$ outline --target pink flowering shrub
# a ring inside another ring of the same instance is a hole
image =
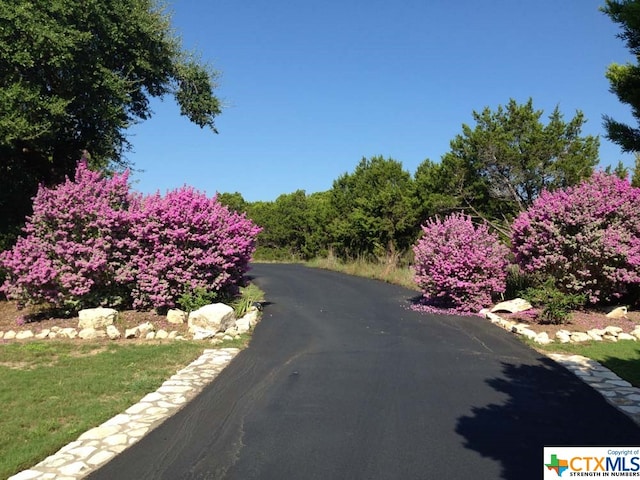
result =
[[[528,210],[519,215],[512,225],[512,247],[516,261],[525,271],[553,278],[558,289],[569,294],[577,293],[586,294],[588,302],[593,304],[610,301],[623,297],[634,287],[640,286],[640,189],[632,187],[629,182],[614,175],[596,173],[589,179],[573,187],[552,192],[543,192]]]
[[[40,187],[34,199],[32,216],[27,219],[24,237],[20,237],[13,249],[0,253],[0,266],[7,274],[1,289],[10,300],[15,300],[19,305],[34,304],[44,302],[56,307],[74,310],[98,302],[98,298],[109,301],[123,294],[127,284],[133,280],[127,265],[132,245],[129,235],[130,223],[128,212],[130,198],[128,190],[127,173],[105,178],[99,173],[89,170],[85,162],[79,162],[73,181],[68,178],[64,183],[54,188]]]
[[[157,194],[143,199],[137,213],[143,220],[135,222],[133,232],[139,249],[133,259],[133,267],[136,272],[136,282],[133,294],[135,308],[155,307],[160,309],[173,307],[180,296],[187,292],[202,289],[223,295],[236,293],[236,289],[242,282],[255,247],[256,236],[262,230],[242,214],[233,212],[213,198],[185,186],[161,196]]]
[[[53,188],[40,188],[34,200],[33,215],[27,219],[24,235],[13,248],[0,254],[0,268],[6,276],[0,290],[20,305],[44,303],[70,311],[103,305],[164,309],[173,306],[180,296],[198,288],[221,294],[233,294],[242,282],[255,247],[255,240],[260,229],[243,215],[231,212],[216,200],[186,187],[169,193],[165,196],[155,195],[144,197],[130,193],[127,173],[105,179],[101,173],[90,171],[85,162],[80,162],[73,179]]]
[[[462,214],[453,214],[442,220],[438,218],[430,219],[422,228],[423,234],[414,247],[415,261],[415,281],[422,291],[424,303],[435,307],[448,308],[461,312],[475,312],[490,304],[493,294],[504,292],[506,284],[506,272],[508,248],[501,243],[496,236],[490,233],[486,224],[475,226],[470,217]]]

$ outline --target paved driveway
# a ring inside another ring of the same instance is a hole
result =
[[[269,304],[250,344],[199,397],[149,435],[88,478],[95,479],[323,479],[541,479],[544,445],[640,445],[640,429],[626,417],[606,403],[599,395],[561,367],[520,343],[510,334],[479,318],[424,315],[406,309],[415,292],[382,283],[294,265],[258,264],[252,272],[256,282],[266,293]]]

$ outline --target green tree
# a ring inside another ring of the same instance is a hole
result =
[[[214,119],[221,111],[220,101],[213,94],[215,73],[182,48],[180,41],[171,28],[169,17],[154,0],[55,0],[43,1],[16,0],[0,2],[0,233],[8,233],[23,220],[39,183],[54,184],[73,173],[76,163],[84,153],[94,167],[105,168],[125,165],[124,153],[130,148],[125,132],[129,126],[150,117],[149,98],[173,94],[183,115],[201,127],[215,129]]]
[[[371,255],[380,256],[397,254],[408,249],[414,240],[417,229],[417,215],[412,176],[403,169],[400,162],[379,156],[369,159],[363,158],[352,174],[346,173],[334,181],[331,193],[331,207],[336,214],[331,228],[336,252],[341,256]]]
[[[554,109],[545,125],[540,121],[543,111],[534,109],[532,100],[519,106],[512,98],[505,107],[499,106],[495,112],[486,107],[482,112],[472,112],[476,124],[474,128],[463,124],[463,132],[450,142],[451,151],[443,156],[441,167],[449,178],[446,187],[450,193],[459,199],[460,205],[488,218],[508,220],[529,206],[539,195],[543,189],[555,189],[575,184],[584,178],[589,177],[598,161],[599,140],[592,136],[580,136],[585,119],[580,111],[566,123],[558,108]]]
[[[418,166],[414,175],[414,187],[415,191],[414,195],[417,201],[418,215],[420,223],[424,223],[427,219],[437,214],[441,214],[445,215],[458,207],[461,203],[461,199],[454,193],[460,190],[456,185],[456,180],[460,180],[455,174],[455,172],[448,171],[445,165],[426,159]]]
[[[631,178],[631,184],[633,187],[640,188],[640,153],[635,152],[635,162],[633,170],[633,174]]]
[[[617,36],[622,39],[636,60],[640,58],[640,0],[628,0],[620,1],[606,0],[605,5],[601,10],[622,27],[622,32]],[[610,91],[616,95],[621,102],[630,106],[634,118],[640,122],[640,65],[628,63],[623,65],[614,63],[607,68],[606,77],[610,83]],[[631,126],[617,121],[608,116],[604,116],[604,125],[607,131],[607,138],[621,146],[622,150],[626,152],[640,151],[640,128]]]
[[[294,257],[300,256],[304,247],[309,229],[309,225],[307,215],[307,199],[305,190],[298,190],[290,194],[282,194],[275,200],[272,221],[269,227],[277,245],[288,250],[289,254]]]
[[[330,230],[330,226],[336,215],[331,204],[331,191],[319,192],[307,196],[307,214],[308,228],[305,239],[305,243],[302,251],[304,258],[309,259],[321,256],[326,256],[331,245],[332,241]]]
[[[248,208],[248,204],[243,197],[241,193],[237,192],[232,193],[218,193],[217,196],[218,201],[232,210],[239,213],[246,213]]]
[[[251,219],[263,228],[258,238],[258,256],[264,259],[285,259],[298,258],[309,259],[326,252],[329,244],[329,239],[327,229],[331,218],[328,192],[315,193],[309,196],[302,189],[289,194],[282,194],[274,202],[256,202],[248,205],[248,214]]]
[[[629,175],[629,168],[625,167],[622,161],[618,161],[618,163],[614,169],[610,164],[605,169],[605,173],[614,175],[623,180],[627,179]]]

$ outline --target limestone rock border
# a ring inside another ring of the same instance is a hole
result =
[[[261,318],[260,309],[252,305],[243,317],[232,322],[222,331],[215,331],[200,329],[195,329],[184,336],[177,330],[156,329],[152,323],[145,322],[133,328],[126,329],[122,331],[112,324],[105,325],[99,328],[87,327],[84,320],[79,328],[54,326],[35,333],[32,329],[20,329],[5,331],[0,331],[0,341],[40,340],[57,339],[75,339],[84,340],[107,339],[114,341],[122,339],[127,340],[135,339],[152,341],[161,340],[208,340],[214,345],[219,345],[227,341],[240,339],[241,334],[247,333],[255,327]],[[185,319],[187,313],[182,312]],[[171,313],[175,316],[177,311]]]
[[[538,333],[530,329],[528,324],[505,319],[487,309],[484,309],[479,312],[494,324],[506,330],[528,338],[539,344],[544,345],[555,342],[564,343],[580,343],[588,341],[640,341],[640,325],[636,325],[635,329],[628,333],[624,332],[622,328],[613,326],[608,326],[603,329],[592,329],[586,332],[564,330],[560,330],[556,333],[555,338],[552,338],[545,332]]]

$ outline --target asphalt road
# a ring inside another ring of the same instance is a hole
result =
[[[251,271],[256,283],[266,292],[268,302],[249,348],[240,353],[212,384],[181,411],[88,478],[93,479],[262,479],[266,480],[345,479],[541,479],[544,446],[623,446],[640,444],[640,429],[565,369],[528,348],[510,334],[477,317],[437,316],[416,313],[406,308],[415,292],[383,283],[294,265],[259,264]]]

